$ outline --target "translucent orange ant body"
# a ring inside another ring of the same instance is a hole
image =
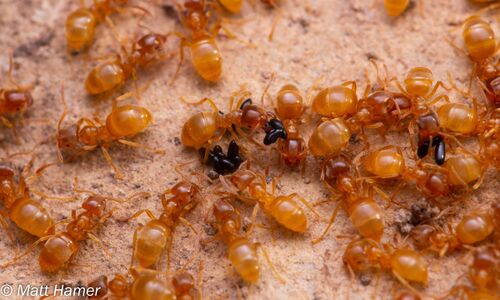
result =
[[[64,231],[60,231],[50,235],[46,235],[40,238],[34,243],[21,255],[3,265],[4,267],[13,264],[20,259],[31,252],[38,244],[44,242],[44,244],[40,252],[38,261],[42,271],[51,273],[59,270],[64,267],[67,267],[77,254],[81,247],[81,243],[88,239],[90,239],[102,245],[102,241],[95,236],[92,232],[101,226],[106,220],[112,216],[113,210],[107,209],[106,204],[108,200],[123,202],[139,196],[148,196],[149,194],[143,192],[137,193],[129,197],[125,200],[98,195],[91,192],[82,190],[81,192],[93,194],[85,199],[80,207],[84,210],[77,215],[76,210],[72,210],[71,217]]]
[[[443,298],[455,295],[460,299],[478,299],[491,300],[498,299],[498,295],[500,292],[500,287],[498,283],[500,264],[500,254],[497,246],[491,244],[474,249],[473,260],[469,267],[468,277],[473,286],[461,284],[452,288]]]
[[[252,230],[248,230],[246,235],[241,234],[242,221],[239,211],[236,210],[231,203],[224,199],[218,199],[213,205],[213,212],[215,219],[215,225],[218,230],[218,237],[228,246],[228,257],[236,271],[244,281],[251,283],[256,282],[260,276],[260,266],[257,248],[262,247],[260,243],[254,243],[249,241],[247,236]],[[266,251],[262,248],[264,255],[272,270],[280,281],[285,282],[276,272],[268,256]]]
[[[54,232],[54,223],[48,212],[41,204],[30,197],[28,188],[25,181],[24,174],[19,174],[18,182],[15,181],[16,174],[15,170],[7,165],[0,164],[0,200],[7,211],[6,216],[20,228],[25,231],[37,237],[44,237]],[[9,227],[1,213],[0,218],[0,222],[3,227],[7,229]]]
[[[478,127],[482,155],[490,161],[495,165],[497,169],[500,168],[500,108],[497,108],[487,115],[483,120]]]
[[[114,59],[102,63],[94,67],[87,76],[85,83],[85,87],[88,93],[94,95],[105,93],[114,90],[123,85],[129,78],[136,79],[136,74],[138,69],[147,67],[153,63],[160,61],[170,56],[165,51],[164,46],[167,41],[169,34],[165,35],[157,33],[148,33],[139,38],[132,44],[132,48],[130,52],[122,45],[123,54],[116,54]]]
[[[282,121],[287,134],[287,138],[278,141],[278,151],[283,161],[288,165],[296,165],[302,162],[302,170],[304,170],[305,164],[305,159],[307,155],[306,143],[300,133],[300,123],[306,108],[304,100],[297,87],[293,85],[285,85],[280,89],[276,98],[276,111],[278,118]]]
[[[495,34],[490,24],[485,20],[478,16],[474,15],[465,20],[462,26],[463,30],[463,38],[469,56],[474,62],[474,67],[473,74],[480,80],[480,84],[487,97],[488,97],[493,105],[497,107],[500,105],[500,71],[498,68],[498,63],[494,63],[494,56],[498,49],[497,43],[495,39]],[[470,83],[472,85],[472,77]]]
[[[110,280],[104,275],[98,277],[89,283],[88,286],[99,290],[98,295],[90,299],[128,299],[128,297],[133,300],[151,299],[170,300],[180,299],[191,300],[200,300],[200,292],[196,289],[194,279],[192,275],[185,271],[178,272],[173,276],[170,284],[162,280],[149,269],[136,269],[132,268],[130,271],[134,280],[131,281],[123,275],[117,274]]]
[[[13,133],[17,138],[17,135],[14,124],[6,116],[11,116],[17,114],[22,114],[33,104],[33,100],[32,96],[30,92],[31,88],[30,86],[22,86],[17,83],[12,76],[13,62],[12,56],[9,57],[8,80],[16,87],[12,88],[0,88],[0,123],[1,123],[8,128],[12,129]]]
[[[425,191],[425,187],[431,188],[430,191],[434,190],[438,193],[439,190],[445,191],[447,189],[443,185],[467,187],[474,182],[474,189],[478,188],[482,181],[486,167],[478,157],[469,152],[459,148],[446,160],[443,167],[434,167],[439,173],[438,177],[428,177],[433,173],[437,175],[437,172],[426,172],[421,168],[411,168],[406,165],[404,157],[401,148],[396,146],[387,146],[370,152],[366,155],[360,154],[355,160],[357,161],[360,156],[365,170],[379,178],[385,179],[396,178],[401,178],[407,181],[417,180],[417,185]],[[446,173],[447,179],[442,178]]]
[[[42,248],[39,257],[39,264],[42,271],[49,272],[54,272],[67,265],[74,257],[80,249],[80,243],[90,237],[91,238],[98,241],[98,239],[90,233],[103,223],[106,219],[110,217],[112,213],[111,211],[105,213],[106,207],[106,199],[98,196],[90,196],[83,202],[82,207],[84,211],[77,215],[75,210],[72,211],[72,219],[66,227],[66,230],[49,237]]]
[[[71,52],[78,52],[89,46],[94,40],[95,29],[98,23],[102,22],[107,17],[122,10],[124,6],[128,4],[129,0],[95,0],[92,6],[86,7],[84,5],[84,0],[81,0],[81,7],[71,12],[66,19],[65,27],[67,44],[68,48]]]
[[[266,111],[263,107],[253,104],[248,91],[241,91],[233,94],[230,100],[230,112],[226,114],[220,112],[212,99],[205,98],[195,103],[196,104],[207,102],[211,105],[213,111],[203,111],[193,114],[184,124],[181,133],[181,141],[184,146],[198,149],[211,144],[221,138],[224,134],[227,129],[234,135],[237,133],[251,138],[251,136],[243,133],[240,129],[247,129],[251,133],[259,129],[263,129],[268,133],[263,143],[267,145],[276,142],[277,139],[286,137],[282,124],[277,120],[272,112]],[[233,103],[235,98],[239,98],[235,109],[233,109]]]
[[[184,27],[192,33],[190,39],[179,33],[177,35],[181,38],[180,53],[180,62],[174,76],[177,74],[183,62],[184,56],[184,47],[190,48],[192,63],[197,73],[204,79],[211,82],[215,82],[219,80],[222,74],[222,55],[215,41],[215,37],[221,25],[221,20],[218,14],[217,5],[205,0],[186,0],[183,7],[178,4],[178,12],[179,18]],[[209,29],[209,22],[214,12],[216,19]],[[208,9],[211,5],[213,9]]]
[[[340,193],[342,197],[342,203],[346,210],[354,226],[363,237],[371,238],[376,240],[380,239],[384,232],[383,210],[375,201],[373,195],[373,188],[366,186],[366,182],[358,180],[352,173],[353,167],[346,157],[340,156],[328,159],[324,161],[321,167],[321,179],[328,189],[334,193]],[[338,206],[332,215],[330,222],[323,233],[314,243],[321,241],[335,221],[338,209]]]
[[[228,11],[234,14],[239,14],[243,3],[243,0],[219,0],[218,2]]]
[[[372,269],[380,269],[391,270],[393,275],[402,283],[413,291],[415,291],[408,283],[408,281],[424,284],[428,283],[428,265],[422,256],[417,252],[407,248],[388,250],[384,249],[381,245],[373,240],[365,238],[352,241],[347,247],[343,256],[343,261],[350,271],[358,273],[359,272],[368,271]]]
[[[134,233],[133,248],[133,260],[137,260],[141,267],[150,267],[157,263],[169,239],[168,261],[170,262],[170,248],[172,244],[174,231],[179,221],[182,221],[184,215],[195,207],[198,202],[196,198],[200,196],[200,191],[199,187],[190,182],[184,180],[179,182],[163,193],[161,197],[162,205],[164,210],[160,217],[156,218],[150,210],[141,210],[134,214],[130,219],[135,218],[144,213],[145,213],[152,219],[143,226],[137,228]]]
[[[384,0],[384,7],[388,15],[394,17],[401,15],[407,8],[409,6],[410,0]]]
[[[305,199],[295,193],[289,195],[275,196],[276,183],[273,179],[272,191],[270,194],[267,190],[267,184],[263,175],[254,172],[248,169],[244,169],[244,165],[242,165],[239,170],[232,174],[227,176],[229,180],[224,177],[220,177],[222,183],[227,193],[247,202],[256,202],[261,206],[265,213],[270,216],[281,225],[294,232],[303,233],[307,230],[307,218],[305,213],[299,204],[294,200],[297,199],[318,215]],[[248,194],[241,194],[246,191]]]
[[[441,256],[460,247],[462,245],[471,245],[483,241],[494,232],[495,228],[494,214],[495,210],[493,208],[493,212],[488,212],[474,211],[466,214],[457,225],[454,230],[450,229],[450,233],[446,233],[438,228],[425,224],[419,225],[412,230],[411,236],[416,246],[421,249],[428,249],[437,252]]]
[[[72,158],[78,155],[92,151],[97,148],[101,149],[105,158],[114,170],[117,178],[122,179],[123,176],[114,163],[107,149],[113,141],[129,146],[142,148],[157,153],[164,153],[163,150],[152,149],[146,146],[125,139],[131,137],[145,130],[150,125],[153,120],[151,112],[142,106],[137,106],[129,104],[118,106],[114,100],[111,113],[107,116],[105,124],[97,119],[94,121],[84,117],[79,120],[75,125],[67,127],[61,128],[61,126],[67,113],[67,108],[64,96],[63,90],[61,87],[61,100],[64,105],[64,110],[59,120],[56,135],[59,157],[62,162],[64,156]]]

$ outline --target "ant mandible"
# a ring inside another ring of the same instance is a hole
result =
[[[128,146],[142,148],[155,153],[163,154],[164,150],[153,149],[141,144],[130,141],[124,138],[133,136],[145,130],[151,123],[153,119],[151,112],[142,106],[130,105],[130,104],[118,106],[114,99],[112,110],[107,117],[105,124],[97,119],[93,120],[83,117],[77,123],[72,126],[61,128],[63,121],[67,114],[67,106],[64,97],[64,91],[61,85],[61,100],[64,106],[64,110],[59,120],[56,135],[59,159],[62,163],[64,161],[63,154],[69,155],[70,157],[91,151],[97,148],[101,149],[106,160],[114,169],[116,178],[120,179],[124,178],[122,174],[114,163],[107,149],[112,142],[117,142]]]

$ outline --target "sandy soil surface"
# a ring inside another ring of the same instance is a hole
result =
[[[446,80],[448,71],[461,85],[467,80],[471,65],[467,58],[452,49],[445,37],[455,38],[461,46],[459,25],[463,18],[477,8],[463,0],[422,1],[397,19],[387,17],[380,1],[354,0],[284,0],[280,10],[268,10],[259,2],[245,4],[241,17],[243,25],[228,24],[239,38],[252,43],[255,47],[221,36],[218,42],[224,57],[224,76],[218,84],[208,84],[197,76],[188,59],[174,84],[168,84],[175,68],[176,60],[159,64],[139,74],[138,84],[152,83],[139,100],[130,99],[149,108],[154,114],[154,125],[133,140],[152,146],[166,149],[166,155],[157,155],[121,146],[112,147],[109,152],[126,175],[125,181],[117,181],[100,152],[93,152],[77,161],[48,169],[34,186],[51,195],[71,195],[74,177],[78,177],[80,186],[98,193],[122,197],[141,190],[151,193],[151,197],[122,204],[112,203],[116,210],[114,216],[96,233],[112,255],[108,258],[96,243],[84,242],[72,268],[53,275],[44,274],[38,269],[38,248],[13,266],[0,270],[0,283],[25,284],[82,284],[101,274],[125,273],[129,266],[134,227],[147,221],[145,217],[129,222],[118,221],[141,209],[150,209],[156,216],[161,213],[160,193],[179,179],[173,171],[173,165],[196,158],[197,153],[180,145],[178,138],[182,124],[197,108],[181,103],[180,96],[193,100],[210,96],[222,110],[228,110],[229,95],[243,85],[258,99],[271,73],[276,73],[276,80],[269,90],[273,96],[283,84],[292,83],[304,91],[320,76],[324,76],[323,85],[331,85],[355,79],[362,91],[366,83],[365,70],[374,75],[369,65],[370,57],[387,64],[389,71],[400,78],[413,66],[426,66],[432,69],[436,78]],[[203,262],[202,290],[205,297],[211,299],[236,299],[239,293],[243,299],[367,299],[374,295],[379,299],[387,299],[402,286],[389,274],[382,274],[377,287],[375,277],[352,281],[342,262],[342,254],[350,239],[335,238],[339,235],[354,235],[355,231],[345,213],[341,212],[334,227],[323,242],[313,245],[310,241],[319,235],[327,224],[309,214],[310,228],[305,235],[290,234],[261,214],[257,221],[272,226],[274,232],[257,227],[251,238],[265,245],[274,264],[287,281],[281,285],[262,258],[262,277],[255,285],[247,285],[235,276],[225,255],[226,247],[220,241],[203,245],[199,242],[215,233],[204,220],[215,196],[207,192],[207,198],[185,218],[192,222],[197,233],[182,225],[177,228],[172,253],[173,270],[194,259],[187,269],[197,275],[199,261]],[[119,48],[107,25],[98,26],[96,41],[87,55],[71,56],[66,50],[64,23],[67,14],[79,6],[78,1],[38,0],[0,0],[0,65],[4,84],[9,50],[13,49],[15,62],[14,75],[21,83],[33,83],[34,104],[18,128],[21,143],[16,144],[7,128],[0,128],[0,157],[4,158],[10,153],[29,150],[37,143],[53,134],[62,109],[59,99],[59,90],[62,81],[70,110],[66,123],[74,122],[81,116],[92,116],[97,112],[103,118],[110,110],[110,99],[97,99],[87,96],[83,84],[86,74],[95,63],[90,57],[109,54]],[[319,165],[313,158],[308,158],[305,180],[298,169],[286,169],[280,179],[279,194],[297,192],[311,201],[325,199],[328,194],[319,181]],[[440,294],[451,287],[467,268],[463,263],[458,263],[465,253],[460,251],[438,260],[433,254],[425,257],[431,264],[429,286],[416,288],[430,294]],[[453,224],[470,208],[498,198],[499,182],[497,173],[489,170],[481,189],[455,203],[456,213],[448,218]],[[158,32],[182,30],[175,20],[159,7],[149,5],[154,16],[144,22]],[[55,220],[62,220],[80,205],[81,201],[67,202],[40,199]],[[147,31],[137,26],[137,18],[129,13],[112,17],[121,34],[134,37]],[[392,242],[396,227],[398,207],[385,208],[386,228],[385,241]],[[38,147],[36,167],[56,159],[54,143]],[[373,145],[397,144],[409,151],[409,143],[406,135],[390,134],[385,142],[373,136]],[[15,249],[3,230],[0,242],[0,262],[12,258]],[[11,224],[12,232],[23,250],[36,240]],[[422,197],[414,188],[408,188],[397,199],[409,205]],[[266,38],[279,11],[280,15],[273,42]],[[317,207],[327,217],[333,209],[334,203]],[[238,203],[244,217],[250,215],[252,207]],[[29,158],[24,156],[11,161],[21,168]],[[252,148],[256,157],[266,157],[270,153]],[[278,175],[279,169],[273,156],[271,174]],[[158,267],[165,271],[167,259],[164,254]],[[205,192],[216,186],[202,181]],[[350,147],[354,154],[361,149],[361,144]],[[312,126],[304,126],[304,136],[308,136]],[[130,82],[120,92],[132,90]],[[197,162],[191,169],[203,171]],[[389,192],[391,184],[381,184]]]

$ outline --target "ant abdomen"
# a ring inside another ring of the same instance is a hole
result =
[[[106,62],[98,65],[94,67],[88,75],[85,81],[85,86],[88,93],[94,95],[110,91],[120,86],[125,82],[126,76],[124,68],[122,64],[118,60],[114,60],[116,61]]]
[[[77,52],[89,46],[93,41],[95,28],[97,23],[96,19],[93,13],[89,9],[85,8],[81,8],[76,10],[69,15],[66,20],[65,26],[67,43],[69,49],[73,52]]]
[[[302,233],[307,230],[307,218],[302,208],[294,201],[287,196],[277,196],[269,206],[268,210],[275,220],[286,228],[296,232]]]
[[[135,234],[136,238],[133,256],[139,263],[143,267],[149,267],[157,262],[162,254],[167,243],[167,239],[171,236],[171,231],[165,224],[165,223],[159,220],[152,220],[142,227],[138,229]]]
[[[260,275],[260,269],[258,257],[255,244],[251,243],[248,239],[244,238],[240,238],[231,242],[228,249],[228,255],[229,259],[234,267],[238,273],[245,281],[252,282],[256,282]]]
[[[356,111],[358,100],[355,87],[356,86],[340,85],[323,89],[314,97],[312,104],[312,111],[313,111],[323,116],[335,118],[354,114]]]
[[[218,124],[218,119],[217,115],[213,112],[204,111],[206,112],[199,112],[190,117],[184,125],[182,129],[181,136],[181,140],[184,146],[188,147],[192,147],[199,148],[201,147],[214,136],[219,127]]]
[[[352,203],[347,203],[347,210],[353,225],[359,232],[363,237],[372,238],[376,240],[380,239],[384,232],[384,227],[383,212],[381,208],[373,199],[369,198],[361,198],[356,200]]]
[[[192,61],[195,68],[198,74],[204,79],[208,81],[215,82],[219,80],[221,76],[222,72],[222,57],[219,48],[218,48],[214,38],[208,37],[204,37],[198,40],[194,40],[190,47],[191,51]]]
[[[39,264],[42,271],[49,272],[54,272],[65,266],[68,261],[76,254],[79,249],[79,243],[72,236],[65,232],[56,234],[49,239],[45,244],[40,253],[39,258]]]
[[[347,145],[351,136],[351,133],[347,125],[344,120],[340,118],[325,121],[315,128],[308,142],[308,148],[314,156],[325,156],[335,155],[341,152]]]
[[[44,207],[40,203],[29,198],[22,198],[13,203],[13,204],[9,209],[9,216],[12,221],[22,229],[29,233],[38,237],[42,237],[54,232],[54,224],[52,219]]]
[[[495,53],[496,49],[496,42],[494,32],[489,23],[477,16],[470,16],[463,24],[463,37],[467,50],[469,54],[473,59],[477,61],[481,61],[486,59],[490,57]]]

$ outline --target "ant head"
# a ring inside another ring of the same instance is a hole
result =
[[[166,41],[166,36],[158,34],[152,33],[150,33],[145,35],[137,41],[137,45],[140,46],[138,47],[148,53],[150,53],[161,50],[161,49]]]
[[[87,198],[82,205],[82,208],[89,212],[93,215],[100,217],[102,216],[106,207],[106,200],[105,198],[100,196],[92,195]]]
[[[351,169],[351,163],[347,161],[346,157],[340,156],[339,156],[334,158],[329,159],[323,163],[322,168],[322,173],[325,177],[329,178],[333,178],[345,173],[349,172]]]
[[[185,271],[181,271],[173,276],[172,280],[172,284],[175,290],[175,294],[178,295],[183,295],[188,294],[193,287],[194,287],[195,283],[193,276],[189,273]]]
[[[183,197],[181,198],[189,199],[195,196],[199,193],[199,188],[194,184],[190,182],[185,181],[181,181],[176,184],[170,189],[170,193],[176,196]]]
[[[237,212],[233,205],[227,200],[225,198],[221,198],[217,200],[216,200],[213,205],[213,211],[214,215],[217,220],[225,220],[229,218],[232,215],[236,213],[237,215]]]
[[[0,163],[0,180],[6,180],[4,179],[11,180],[15,175],[15,171],[12,167],[5,164]]]
[[[105,275],[101,275],[89,283],[88,282],[88,287],[97,289],[98,291],[96,297],[104,297],[108,292],[108,279]]]
[[[249,170],[245,169],[240,169],[232,175],[230,180],[233,185],[240,191],[244,190],[245,189],[249,186],[251,182],[253,182],[256,178],[257,177],[255,173]]]
[[[6,91],[5,94],[4,101],[4,105],[7,111],[14,113],[17,112],[21,112],[25,110],[33,104],[33,99],[30,93],[28,92],[18,91],[12,90],[14,91]]]

